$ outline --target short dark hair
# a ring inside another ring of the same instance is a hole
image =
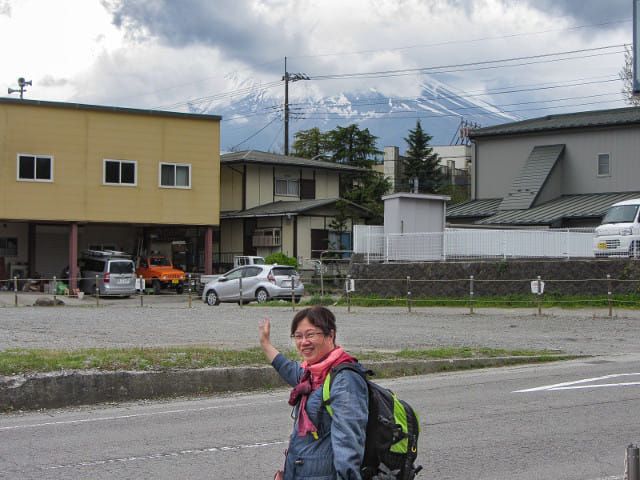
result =
[[[315,305],[315,306],[306,308],[298,312],[294,317],[291,324],[291,335],[293,335],[296,331],[300,322],[306,318],[314,326],[322,330],[325,336],[331,335],[331,331],[336,332],[336,320],[334,315],[327,307]]]

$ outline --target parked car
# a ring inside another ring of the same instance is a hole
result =
[[[149,255],[151,256],[140,257],[135,272],[137,277],[142,276],[146,284],[150,284],[156,294],[160,293],[162,289],[174,289],[177,294],[182,294],[184,290],[184,284],[186,276],[183,271],[174,267],[170,259],[165,256],[159,255]]]
[[[240,302],[247,303],[251,301],[263,303],[273,299],[292,299],[292,281],[295,301],[299,301],[304,292],[304,286],[295,268],[281,265],[248,265],[233,269],[206,284],[202,294],[202,300],[209,305],[217,305],[221,302]],[[242,292],[239,288],[242,284]]]
[[[593,241],[594,253],[596,257],[605,256],[624,256],[635,257],[640,256],[640,221],[639,217],[640,207],[640,198],[615,203],[611,206],[603,218],[601,225],[596,228]]]
[[[81,253],[80,266],[81,277],[78,288],[86,294],[95,294],[97,289],[100,295],[117,295],[126,297],[136,293],[136,284],[135,267],[130,255],[124,252],[109,250],[88,250]]]

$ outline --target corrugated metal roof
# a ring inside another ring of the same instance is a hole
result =
[[[491,199],[485,199],[471,200],[459,203],[452,206],[448,206],[446,214],[447,218],[462,218],[487,217],[496,214],[499,206],[502,201],[502,198],[495,198]]]
[[[511,135],[535,132],[552,131],[563,129],[579,129],[629,125],[640,125],[640,107],[628,107],[616,109],[581,112],[566,114],[552,115],[516,122],[512,122],[494,126],[473,130],[470,134],[471,139],[490,136]]]
[[[640,191],[633,192],[566,195],[532,208],[523,210],[512,210],[499,212],[494,215],[474,223],[484,225],[550,225],[563,219],[580,218],[590,218],[597,219],[603,216],[608,208],[613,204],[617,202],[634,198],[640,198]]]
[[[279,201],[266,204],[241,211],[228,211],[220,213],[220,217],[225,219],[236,218],[246,218],[276,216],[290,215],[293,216],[315,209],[328,206],[334,206],[340,199],[336,197],[331,199],[321,199],[290,201]],[[366,217],[369,211],[365,208],[350,201],[344,200],[352,209],[362,211]]]
[[[220,155],[221,165],[229,164],[248,163],[291,166],[302,166],[323,169],[338,170],[348,172],[358,172],[368,170],[352,166],[330,162],[307,159],[301,157],[289,156],[252,150],[236,152]]]
[[[556,164],[565,147],[564,143],[557,145],[553,145],[535,146],[529,156],[519,175],[514,181],[509,191],[500,204],[499,210],[527,209],[531,207],[541,190],[553,168]]]

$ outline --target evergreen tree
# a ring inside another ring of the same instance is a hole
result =
[[[295,133],[294,138],[296,139],[293,144],[293,155],[304,158],[310,158],[319,157],[327,153],[327,134],[323,133],[316,127],[306,130],[301,130]]]
[[[404,139],[408,145],[406,153],[406,157],[403,163],[403,174],[402,181],[403,189],[407,191],[413,191],[411,182],[413,178],[418,178],[419,186],[419,192],[426,193],[437,193],[442,185],[444,179],[444,175],[439,166],[439,156],[433,152],[433,148],[428,145],[432,138],[422,128],[419,119],[414,130],[409,130],[409,137]]]
[[[368,129],[360,130],[357,124],[353,124],[346,127],[337,127],[333,130],[327,132],[327,149],[332,152],[332,161],[347,164],[358,167],[367,168],[371,168],[375,162],[375,157],[384,153],[377,148],[376,143],[377,137],[371,134]]]

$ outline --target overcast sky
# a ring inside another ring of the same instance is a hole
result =
[[[3,49],[0,71],[0,95],[7,95],[7,87],[16,88],[19,75],[33,81],[24,98],[186,111],[189,105],[213,109],[249,92],[282,99],[284,91],[281,80],[286,55],[288,72],[306,74],[312,79],[290,85],[290,97],[336,95],[341,92],[374,89],[397,99],[419,95],[420,75],[428,75],[460,94],[488,102],[518,118],[561,112],[625,106],[617,76],[624,63],[624,45],[632,42],[632,0],[153,0],[0,0],[0,39]]]

